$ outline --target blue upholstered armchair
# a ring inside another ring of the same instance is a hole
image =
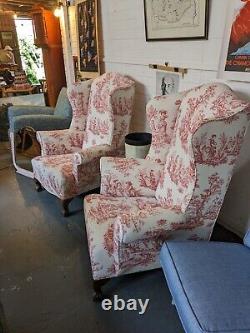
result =
[[[223,333],[231,333],[250,332],[250,234],[250,228],[244,239],[244,245],[233,243],[185,241],[187,242],[173,241],[168,241],[163,245],[160,256],[162,266],[173,300],[186,333],[206,333],[210,332]]]
[[[32,178],[33,176],[32,172],[23,169],[17,165],[16,160],[15,140],[15,136],[19,131],[25,127],[32,127],[36,131],[42,131],[59,130],[68,129],[70,125],[72,118],[72,109],[69,101],[67,95],[67,88],[62,88],[57,101],[55,108],[51,107],[41,106],[13,106],[9,107],[8,111],[9,123],[9,132],[11,147],[13,164],[17,171],[19,173]]]
[[[10,133],[16,133],[24,127],[29,126],[33,128],[37,131],[49,130],[66,129],[68,128],[71,122],[72,116],[72,110],[67,95],[67,88],[62,88],[58,98],[57,103],[55,108],[51,107],[39,106],[15,106],[9,107],[8,113],[9,119]]]

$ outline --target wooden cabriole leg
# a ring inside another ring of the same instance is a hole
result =
[[[36,190],[38,192],[40,192],[44,190],[44,189],[41,184],[37,179],[34,179]]]
[[[102,286],[104,286],[110,279],[106,278],[108,279],[105,279],[93,281],[93,291],[94,289],[93,300],[95,302],[100,302],[106,297],[103,294],[102,290]]]
[[[62,213],[64,217],[68,217],[69,215],[69,206],[70,202],[74,199],[72,198],[69,199],[61,200],[62,204]]]

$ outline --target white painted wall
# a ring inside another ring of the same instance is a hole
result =
[[[148,68],[148,63],[163,64],[167,61],[170,65],[188,68],[188,74],[180,82],[180,90],[184,90],[209,81],[216,80],[219,63],[220,51],[223,37],[228,5],[231,0],[210,0],[211,5],[210,16],[209,40],[164,42],[146,42],[145,37],[144,17],[143,0],[100,0],[101,12],[102,38],[103,51],[102,60],[106,71],[118,71],[129,75],[137,82],[135,109],[131,130],[144,130],[148,128],[145,117],[145,106],[149,99],[156,94],[156,80],[155,71]],[[220,219],[225,224],[240,235],[244,233],[250,222],[250,133],[249,133],[234,177],[231,184]],[[74,7],[70,7],[70,14],[72,54],[77,54],[76,32]],[[228,82],[231,87],[250,100],[250,83]]]

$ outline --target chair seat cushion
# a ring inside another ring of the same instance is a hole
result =
[[[210,242],[166,242],[162,248],[160,257],[162,266],[171,292],[184,328],[186,332],[190,333],[204,332],[229,333],[250,332],[250,249],[240,244]]]

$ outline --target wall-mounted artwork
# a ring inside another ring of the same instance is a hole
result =
[[[79,58],[79,69],[83,77],[88,78],[93,78],[99,75],[99,65],[98,42],[97,19],[97,0],[76,0],[76,17],[78,38]]]
[[[177,93],[179,89],[179,75],[177,74],[170,74],[165,72],[159,71],[157,71],[156,74],[156,95],[158,96],[163,95],[167,95]]]
[[[209,5],[209,0],[184,0],[180,1],[172,0],[144,0],[145,23],[146,31],[146,40],[149,41],[172,40],[185,39],[208,39],[208,27]]]
[[[15,36],[13,32],[8,31],[6,32],[2,31],[1,33],[0,31],[0,37],[2,48],[7,47],[5,46],[9,46],[13,49],[17,48],[17,45]]]
[[[250,81],[250,26],[249,22],[250,12],[250,1],[232,0],[229,5],[228,12],[228,16],[222,48],[220,65],[219,72],[219,77],[224,79],[242,81]]]

